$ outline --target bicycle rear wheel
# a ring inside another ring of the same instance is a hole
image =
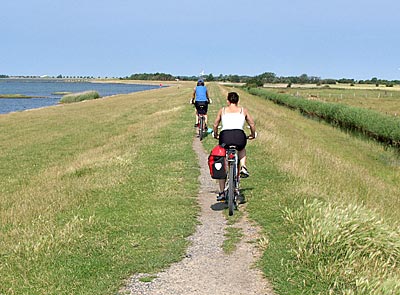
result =
[[[230,162],[229,172],[228,189],[228,204],[229,216],[232,216],[235,208],[235,184],[234,180],[235,174],[235,164],[234,162]]]
[[[202,116],[200,116],[199,125],[199,136],[200,140],[202,140],[204,136],[204,117]]]

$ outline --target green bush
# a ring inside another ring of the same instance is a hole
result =
[[[94,91],[86,91],[84,92],[74,93],[65,95],[61,98],[60,103],[70,103],[82,101],[86,100],[90,100],[100,98],[100,96],[98,92]]]

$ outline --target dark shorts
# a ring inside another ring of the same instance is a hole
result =
[[[235,145],[238,151],[239,150],[240,151],[244,149],[247,143],[247,139],[246,135],[244,131],[240,129],[234,129],[232,130],[224,130],[220,133],[219,138],[219,144],[225,146],[223,147],[227,148],[232,145]]]
[[[208,110],[208,102],[206,101],[203,102],[203,101],[200,102],[196,101],[195,104],[196,109],[198,114],[202,115],[206,115]]]

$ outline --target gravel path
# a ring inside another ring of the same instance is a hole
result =
[[[201,172],[199,179],[201,186],[198,196],[198,201],[201,207],[200,223],[194,235],[189,238],[191,244],[184,259],[164,271],[157,274],[155,279],[150,282],[140,282],[140,278],[150,276],[146,274],[138,274],[131,277],[124,288],[120,292],[120,294],[149,295],[205,295],[216,294],[271,295],[274,294],[260,271],[253,266],[260,254],[253,242],[257,237],[258,231],[244,217],[233,226],[242,228],[243,237],[235,252],[229,255],[224,253],[221,247],[224,239],[224,231],[227,226],[225,218],[221,212],[225,205],[221,203],[216,203],[217,183],[210,178],[207,165],[207,155],[198,139],[194,139],[193,148],[198,155]]]

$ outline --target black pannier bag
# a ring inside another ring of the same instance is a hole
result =
[[[226,149],[219,145],[216,145],[212,150],[208,158],[208,163],[210,171],[210,174],[213,179],[225,179],[226,177],[227,172],[226,155]]]

